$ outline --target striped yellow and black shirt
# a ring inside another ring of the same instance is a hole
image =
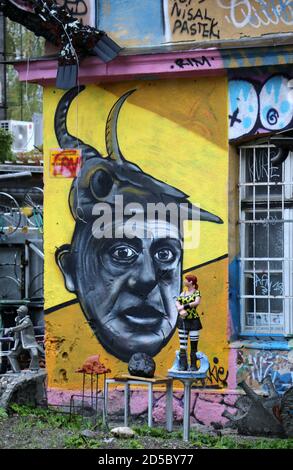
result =
[[[195,290],[193,293],[188,295],[186,292],[182,292],[177,298],[178,302],[182,305],[186,305],[186,304],[194,302],[196,298],[201,296],[199,290]],[[199,318],[199,315],[196,309],[198,307],[190,307],[186,309],[186,310],[188,314],[185,318],[186,319],[194,319]]]

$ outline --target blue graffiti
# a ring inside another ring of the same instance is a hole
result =
[[[284,393],[290,388],[293,386],[293,374],[292,372],[288,372],[281,374],[277,371],[272,372],[274,373],[268,374],[272,376],[272,381],[274,385],[276,390],[279,394],[283,394]]]
[[[229,130],[229,138],[234,139],[239,137],[252,131],[257,121],[259,105],[258,102],[258,97],[254,85],[246,80],[231,80],[229,83],[229,119],[230,123]]]
[[[252,135],[261,130],[266,131],[277,131],[286,129],[293,125],[293,89],[292,80],[284,75],[275,75],[268,78],[265,83],[252,82],[247,80],[239,79],[233,79],[229,81],[229,139],[232,140],[247,135]]]

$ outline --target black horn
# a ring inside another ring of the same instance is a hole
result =
[[[90,158],[97,157],[102,157],[102,155],[94,148],[86,144],[78,138],[73,136],[68,132],[67,125],[67,116],[69,108],[71,103],[78,94],[85,89],[85,86],[79,86],[71,89],[62,97],[58,105],[56,110],[54,123],[55,127],[55,131],[59,146],[63,149],[70,148],[80,149],[82,153],[83,162],[84,161]]]
[[[132,89],[120,97],[119,100],[115,103],[110,112],[107,119],[105,137],[106,135],[106,146],[109,158],[116,161],[118,163],[122,163],[125,159],[123,156],[119,146],[117,132],[117,123],[120,110],[122,106],[125,101],[136,89]]]

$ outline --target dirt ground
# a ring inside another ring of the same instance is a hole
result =
[[[293,449],[293,439],[272,439],[257,437],[238,436],[236,431],[232,429],[216,430],[218,431],[209,430],[205,432],[201,429],[192,428],[189,442],[183,442],[182,437],[182,429],[180,425],[175,426],[174,432],[169,433],[160,427],[148,428],[146,424],[133,422],[131,426],[136,435],[132,438],[114,438],[110,431],[112,427],[122,426],[121,422],[109,422],[109,429],[103,427],[102,423],[94,424],[88,421],[83,420],[78,416],[74,416],[71,420],[68,414],[49,412],[45,410],[34,410],[17,405],[15,410],[11,410],[8,415],[3,412],[0,416],[0,449],[117,449],[208,449],[212,448],[223,449],[270,449],[274,448],[281,449]]]

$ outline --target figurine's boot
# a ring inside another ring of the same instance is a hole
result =
[[[12,369],[14,373],[20,373],[21,371],[17,358],[12,354],[10,354],[7,356]]]
[[[192,371],[196,371],[198,370],[197,361],[197,357],[196,352],[191,352],[190,355],[190,370]]]
[[[197,361],[197,347],[198,341],[191,341],[191,345],[190,360],[190,370],[192,371],[196,371],[198,370]]]
[[[186,371],[188,368],[187,355],[185,350],[180,350],[179,355],[179,366],[178,370],[181,371]]]

